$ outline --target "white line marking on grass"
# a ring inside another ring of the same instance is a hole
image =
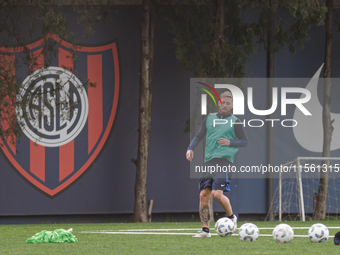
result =
[[[308,229],[311,227],[292,227],[292,229]],[[262,230],[267,230],[274,229],[274,227],[270,228],[269,227],[267,228],[263,227],[265,228],[258,228],[259,230],[264,229]],[[340,227],[326,227],[329,229],[340,229]]]
[[[121,230],[118,231],[122,231],[131,232],[138,231],[136,232],[145,231],[188,231],[186,230],[198,231],[202,229],[203,228],[184,228],[180,229],[137,229]]]
[[[162,232],[128,232],[121,232],[123,231],[115,232],[96,232],[84,231],[79,233],[84,233],[101,234],[123,234],[140,235],[194,235],[194,233],[180,233]],[[210,234],[213,235],[218,235],[216,234]]]
[[[120,234],[139,235],[191,235],[191,236],[195,234],[191,233],[181,233],[163,232],[137,232],[129,231],[125,232],[121,231],[117,232],[110,232],[104,231],[106,232],[97,231],[99,232],[91,231],[83,231],[79,233],[101,234]],[[272,237],[272,234],[259,234],[259,236],[268,237]],[[310,237],[307,235],[294,235],[294,237]],[[217,236],[217,234],[213,233],[210,234],[213,236]],[[234,234],[231,236],[238,236],[238,234]],[[329,236],[329,238],[334,238],[334,236]]]
[[[294,238],[297,237],[307,237],[307,238],[310,236],[306,235],[298,235],[294,234]],[[259,234],[259,236],[263,236],[272,237],[274,236],[271,234]],[[334,236],[329,236],[329,238],[334,238]]]
[[[153,232],[156,231],[198,231],[202,229],[200,228],[182,228],[180,229],[133,229],[123,230],[119,230],[117,231],[130,232],[145,232],[149,231]],[[272,230],[276,227],[263,227],[261,228],[257,228],[260,230]],[[308,229],[311,227],[292,227],[292,229]],[[326,227],[329,229],[340,229],[340,227]],[[113,231],[111,230],[101,230],[104,231]]]

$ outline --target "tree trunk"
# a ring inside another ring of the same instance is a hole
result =
[[[274,47],[275,25],[274,0],[269,0],[269,4],[270,8],[268,11],[268,15],[269,31],[267,37],[268,46],[267,53],[267,69],[268,87],[267,91],[268,101],[268,109],[270,109],[272,105],[273,100],[272,99],[272,94],[274,83]],[[273,166],[274,164],[274,157],[273,153],[274,149],[274,131],[271,123],[269,121],[267,124],[267,164]],[[269,172],[267,175],[267,199],[268,217],[269,221],[274,221],[273,208],[271,204],[273,201],[273,173]],[[267,119],[274,119],[274,114],[270,114]]]
[[[225,13],[224,6],[224,0],[213,0],[214,14],[215,19],[214,22],[214,41],[215,45],[213,54],[216,59],[218,60],[219,58],[220,52],[223,52],[224,44],[225,41],[224,38],[225,21],[224,18]],[[221,72],[224,68],[223,64],[221,62],[217,63],[216,63],[214,67],[211,68],[214,69],[210,71],[210,77],[214,78],[217,77],[221,77]]]
[[[224,1],[222,0],[214,0],[214,8],[215,24],[215,28],[214,39],[217,44],[218,47],[220,47],[224,39]]]
[[[214,8],[215,24],[214,39],[218,49],[218,47],[223,47],[224,35],[224,1],[222,0],[214,0],[213,2]],[[209,201],[209,212],[210,218],[209,222],[213,222],[215,221],[214,216],[213,201],[213,197],[212,195]],[[212,72],[213,74],[219,72],[219,70],[216,70],[216,72]]]
[[[141,30],[142,30],[141,37],[141,63],[140,86],[139,118],[139,129],[138,152],[137,160],[133,160],[136,165],[135,197],[133,221],[136,222],[147,222],[148,220],[146,199],[147,195],[146,180],[147,182],[147,166],[148,156],[149,138],[151,126],[152,91],[153,83],[153,73],[154,51],[154,37],[155,15],[155,9],[153,0],[143,0],[143,8]]]
[[[328,9],[326,16],[326,28],[325,55],[325,66],[324,75],[325,79],[324,88],[324,97],[322,117],[323,121],[323,148],[322,157],[330,157],[330,148],[333,129],[332,122],[330,117],[331,97],[331,64],[332,54],[333,34],[332,29],[333,25],[333,0],[327,0],[326,5]],[[320,179],[318,192],[315,196],[315,199],[313,215],[313,220],[324,220],[326,215],[327,198],[328,188],[329,175],[328,171],[320,173]],[[325,160],[326,161],[322,161],[322,165],[329,165],[329,161]]]

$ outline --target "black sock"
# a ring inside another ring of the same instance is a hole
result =
[[[233,219],[234,218],[234,214],[230,215],[232,216],[226,216],[230,219]]]
[[[210,233],[209,228],[203,227],[202,230],[207,233],[209,233],[209,231]]]

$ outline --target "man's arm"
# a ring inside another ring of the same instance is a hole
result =
[[[193,157],[193,149],[198,146],[198,145],[203,138],[205,136],[207,131],[206,126],[207,116],[203,121],[197,133],[193,139],[192,140],[187,149],[186,156],[187,160],[191,162]]]
[[[206,134],[207,131],[206,126],[207,116],[203,121],[197,133],[193,139],[192,140],[188,147],[188,150],[193,150],[200,142]]]
[[[239,140],[230,140],[226,138],[222,138],[222,137],[218,139],[217,143],[221,145],[221,146],[240,147],[246,147],[248,144],[248,138],[246,133],[242,122],[241,122],[238,118],[234,124],[234,128],[235,134],[238,139]],[[238,123],[240,124],[235,124]]]
[[[236,135],[238,139],[239,140],[231,140],[230,142],[230,146],[233,147],[246,147],[248,144],[248,139],[247,135],[245,131],[245,129],[242,122],[238,119],[237,119],[234,125],[235,136]]]

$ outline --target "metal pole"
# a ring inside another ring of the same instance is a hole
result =
[[[270,10],[268,12],[268,27],[269,31],[267,37],[268,46],[267,53],[267,72],[268,82],[267,87],[268,85],[267,92],[269,110],[271,108],[273,101],[273,97],[272,99],[273,94],[274,80],[274,64],[275,30],[275,0],[268,0],[268,5]],[[270,167],[274,165],[274,129],[269,121],[267,124],[267,163]],[[267,174],[267,202],[268,208],[269,222],[274,220],[273,210],[273,206],[269,206],[273,203],[273,173],[269,171]],[[269,120],[275,118],[273,113],[268,116]]]
[[[281,223],[282,219],[282,166],[281,166],[279,174],[279,220]]]
[[[296,158],[295,167],[295,171],[297,171],[296,174],[296,178],[297,184],[298,194],[300,194],[299,176],[298,173],[300,170],[299,168],[300,162],[299,158]],[[302,217],[301,212],[301,201],[300,196],[298,196],[299,202],[299,207],[300,219],[302,218],[301,215]]]
[[[300,159],[298,158],[297,157],[298,173],[298,182],[300,199],[300,216],[303,222],[304,220],[305,222],[305,212],[304,205],[303,190],[301,174],[302,170],[302,167],[300,163]]]

